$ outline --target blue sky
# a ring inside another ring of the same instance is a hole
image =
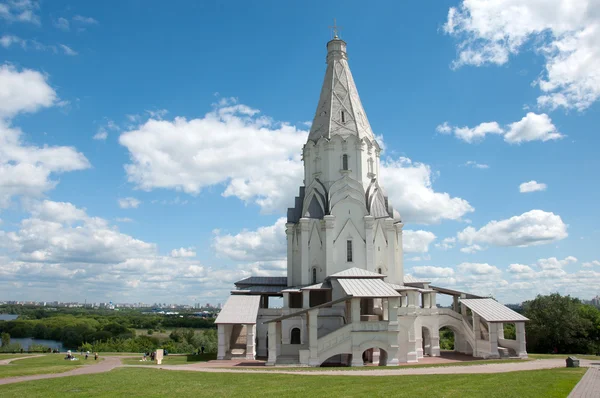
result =
[[[5,0],[0,3],[0,299],[177,302],[220,302],[227,296],[233,282],[251,274],[280,275],[285,265],[284,215],[302,179],[300,155],[319,94],[325,68],[325,48],[334,16],[348,45],[349,62],[372,128],[385,144],[383,183],[405,222],[405,272],[431,279],[437,284],[492,295],[507,303],[554,291],[589,298],[599,293],[600,263],[597,200],[599,100],[600,22],[597,2],[557,0],[540,3],[534,0],[451,1],[347,3],[299,2],[193,2],[123,1],[111,3]]]

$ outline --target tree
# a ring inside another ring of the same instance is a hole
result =
[[[9,333],[2,333],[0,334],[0,338],[2,341],[1,346],[4,347],[5,347],[9,346],[11,338]]]

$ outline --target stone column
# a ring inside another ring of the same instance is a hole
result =
[[[418,292],[413,290],[409,290],[411,291],[407,291],[407,305],[408,311],[407,309],[407,314],[411,315],[412,314],[414,315],[416,311],[417,304]]]
[[[318,356],[318,316],[319,310],[315,309],[308,312],[309,346],[309,366],[319,366],[320,364]]]
[[[254,324],[247,324],[246,327],[247,334],[246,335],[246,359],[250,360],[254,360],[255,358],[255,331],[256,325]]]
[[[366,266],[368,271],[375,272],[374,255],[374,234],[373,227],[375,222],[373,216],[368,215],[364,217],[365,226],[366,232]]]
[[[310,284],[309,255],[309,247],[308,249],[310,226],[310,220],[307,218],[301,218],[299,221],[300,225],[301,243],[301,284],[306,285]]]
[[[295,224],[293,223],[286,223],[287,250],[287,286],[294,286],[293,275],[293,239]]]
[[[277,322],[272,322],[268,324],[268,359],[266,363],[267,366],[271,366],[275,365],[277,357]]]
[[[351,301],[351,320],[353,324],[359,323],[360,321],[361,308],[360,307],[361,299],[359,298],[352,298]]]
[[[432,315],[435,315],[439,313],[437,306],[437,297],[436,292],[431,292],[430,294],[429,292],[430,300],[430,307],[432,310]]]
[[[453,311],[460,313],[460,309],[459,300],[458,301],[459,296],[455,296],[457,295],[453,296]]]
[[[398,284],[403,285],[404,270],[403,265],[403,228],[404,224],[402,222],[394,224],[397,238],[396,264],[396,277],[398,281]]]
[[[331,215],[324,215],[325,227],[325,256],[326,262],[324,267],[325,271],[325,275],[330,275],[335,272],[331,272],[335,269],[334,263],[335,259],[334,252],[334,238],[335,216]]]
[[[487,323],[489,335],[490,353],[490,358],[499,358],[498,345],[498,332],[497,325],[493,323]]]
[[[301,308],[306,309],[310,308],[310,290],[303,290],[302,293],[303,304]]]
[[[276,322],[276,336],[275,334],[276,340],[276,354],[278,358],[281,354],[282,336],[282,323],[280,322]]]
[[[463,304],[461,302],[460,306],[461,306],[460,310],[461,314],[463,317],[467,317],[467,307]],[[461,294],[461,299],[467,298],[465,294]]]
[[[389,297],[387,301],[385,308],[387,310],[388,318],[388,325],[389,339],[388,343],[390,348],[390,352],[388,352],[387,365],[390,366],[398,366],[400,354],[401,356],[399,341],[399,331],[398,308],[400,305],[400,297]]]
[[[497,331],[498,339],[505,339],[504,334],[504,324],[502,323],[496,323],[497,327]]]
[[[218,351],[217,360],[221,360],[225,359],[226,353],[226,340],[225,325],[223,324],[218,324]]]
[[[388,299],[383,299],[381,300],[382,304],[382,312],[383,320],[390,320],[389,315],[390,312],[389,311],[390,300]],[[397,309],[396,307],[396,311],[397,313]]]
[[[435,357],[440,356],[439,335],[439,330],[436,331],[435,329],[431,332],[430,341],[430,356]]]
[[[289,308],[289,292],[284,292],[282,293],[283,297],[283,308]]]
[[[523,322],[515,322],[516,330],[516,338],[518,345],[518,349],[519,347],[517,354],[520,358],[527,358],[528,356],[526,349],[526,342],[525,323]]]
[[[424,357],[423,342],[423,338],[422,327],[420,323],[419,322],[415,322],[415,341],[417,358],[420,359]]]
[[[472,312],[473,318],[473,330],[475,337],[476,340],[481,340],[480,318],[479,315],[474,312]]]
[[[387,254],[388,276],[387,281],[391,283],[403,284],[403,280],[398,281],[396,273],[396,263],[395,259],[396,255],[397,239],[396,231],[394,227],[394,221],[391,219],[385,219],[385,227],[388,246],[387,249]]]

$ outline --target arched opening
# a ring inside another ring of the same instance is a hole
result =
[[[422,327],[422,343],[423,355],[426,356],[431,356],[432,354],[431,334],[428,328],[424,327]]]
[[[291,344],[301,344],[301,332],[299,328],[293,328],[290,333],[291,336],[290,341]]]
[[[385,350],[377,348],[369,348],[362,353],[362,359],[364,364],[368,366],[370,365],[375,366],[387,366],[388,354]]]
[[[342,159],[342,169],[344,170],[348,170],[348,156],[347,154],[343,154]]]
[[[351,363],[352,359],[352,354],[337,354],[330,357],[321,363],[320,367],[349,367]]]
[[[470,344],[461,331],[454,326],[444,325],[439,330],[439,336],[440,356],[460,359],[461,354],[472,356],[473,350]]]

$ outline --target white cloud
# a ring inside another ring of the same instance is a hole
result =
[[[403,246],[404,252],[409,253],[423,253],[428,252],[429,246],[437,237],[430,231],[419,230],[415,231],[411,230],[403,230]]]
[[[425,266],[417,266],[412,268],[412,274],[422,277],[433,278],[441,278],[450,277],[454,276],[454,269],[447,267]]]
[[[0,65],[0,93],[0,118],[7,118],[23,112],[34,112],[43,107],[49,107],[53,105],[57,102],[58,98],[53,88],[48,85],[47,77],[39,72],[29,69],[24,69],[20,70],[9,64]]]
[[[66,55],[73,56],[78,55],[78,53],[76,51],[69,47],[63,44],[59,44],[59,46],[63,51]]]
[[[523,142],[557,140],[564,137],[552,123],[550,117],[546,114],[536,114],[532,112],[528,112],[521,120],[507,125],[506,128],[502,128],[497,122],[488,122],[482,123],[473,128],[452,126],[445,122],[443,126],[444,130],[447,134],[453,132],[456,137],[468,143],[474,143],[482,141],[486,135],[491,134],[502,135],[505,142],[512,144],[519,144]],[[470,161],[466,164],[477,166],[476,162]],[[483,165],[485,169],[487,165]]]
[[[115,218],[115,221],[118,222],[124,223],[133,222],[133,219],[126,217],[119,217]]]
[[[586,262],[582,263],[582,266],[588,268],[590,268],[594,266],[600,266],[600,261],[596,260],[594,260],[590,262]]]
[[[453,220],[459,220],[467,213],[475,210],[464,198],[452,197],[447,193],[434,192],[432,185],[430,167],[426,164],[414,162],[407,158],[402,157],[397,160],[388,159],[381,164],[381,175],[382,181],[389,195],[390,202],[399,212],[404,222],[411,223],[434,224],[446,219]]]
[[[477,243],[488,244],[496,246],[528,246],[545,244],[568,237],[567,226],[562,220],[560,216],[553,213],[540,210],[531,210],[531,211],[500,221],[492,221],[487,224],[478,230],[472,227],[467,227],[457,235],[459,241],[468,245],[472,245]]]
[[[8,0],[0,4],[0,18],[10,23],[15,22],[22,22],[31,23],[36,25],[40,25],[40,17],[36,13],[39,9],[39,2],[32,0]]]
[[[501,270],[494,266],[487,263],[471,263],[465,262],[460,264],[459,264],[457,268],[459,272],[467,274],[480,275],[493,275],[495,276],[501,274]]]
[[[73,18],[74,21],[79,22],[83,24],[92,25],[98,24],[98,21],[91,17],[87,17],[80,15],[75,15]]]
[[[68,31],[70,30],[70,26],[69,22],[66,18],[60,17],[59,18],[53,21],[53,25],[57,28],[64,31]]]
[[[164,109],[159,109],[157,110],[146,110],[146,112],[150,117],[151,118],[161,120],[168,112],[168,110]]]
[[[515,55],[524,49],[531,48],[545,59],[544,71],[535,83],[543,93],[538,98],[538,104],[552,108],[562,107],[582,110],[588,107],[600,97],[600,77],[597,66],[600,62],[600,53],[597,48],[600,41],[600,2],[593,0],[464,0],[459,7],[450,7],[444,28],[445,32],[457,38],[458,59],[454,61],[453,67],[468,65],[479,66],[489,64],[502,65],[508,62],[511,55]]]
[[[531,181],[522,183],[519,187],[519,191],[522,193],[534,192],[539,191],[544,191],[547,189],[547,185],[543,183],[539,183],[534,180]]]
[[[274,225],[261,227],[254,231],[244,230],[236,235],[226,234],[221,234],[221,231],[215,231],[215,235],[213,239],[212,246],[216,253],[220,256],[229,258],[235,261],[285,261],[286,255],[286,237],[285,230],[286,218],[282,217],[277,220]]]
[[[223,196],[235,196],[248,203],[253,201],[265,212],[282,211],[292,204],[293,197],[302,181],[303,169],[300,152],[308,133],[285,124],[279,124],[266,117],[259,116],[259,111],[229,99],[222,99],[215,109],[201,118],[189,120],[177,116],[173,121],[151,119],[120,136],[120,143],[129,149],[131,161],[126,167],[128,180],[141,189],[169,188],[197,195],[202,189],[216,185],[225,185]]]
[[[534,273],[534,270],[530,267],[526,265],[515,263],[514,264],[510,264],[508,270],[510,273],[519,274],[530,274]]]
[[[436,131],[443,134],[449,134],[452,132],[452,128],[446,120],[443,124],[439,125],[436,127]]]
[[[450,249],[454,247],[456,242],[456,237],[447,237],[449,238],[445,238],[439,243],[435,244],[435,247],[438,248],[442,250],[446,250]]]
[[[124,209],[131,208],[138,208],[141,203],[141,201],[135,198],[131,197],[127,197],[125,198],[119,198],[118,201],[119,207]]]
[[[504,136],[505,141],[509,143],[518,143],[534,141],[547,141],[560,139],[564,137],[561,133],[559,133],[547,114],[536,114],[532,112],[528,112],[520,121],[509,124],[505,135]]]
[[[464,253],[471,254],[472,254],[478,251],[482,251],[486,249],[476,244],[474,244],[469,246],[461,248],[460,251]]]
[[[475,161],[470,160],[465,163],[465,166],[468,166],[480,169],[488,169],[490,165],[478,163]]]
[[[170,253],[171,258],[172,257],[194,257],[196,256],[196,252],[191,248],[184,248],[182,247],[178,249],[173,249]]]
[[[102,126],[98,131],[92,138],[95,140],[106,140],[108,136],[108,133]]]
[[[8,48],[12,46],[12,45],[16,45],[20,46],[25,49],[27,46],[27,41],[17,36],[13,35],[3,35],[0,39],[0,45],[5,48]]]
[[[579,260],[573,256],[569,256],[562,260],[559,260],[555,257],[540,259],[537,262],[537,267],[545,271],[547,270],[560,269],[569,264],[575,263]]]

